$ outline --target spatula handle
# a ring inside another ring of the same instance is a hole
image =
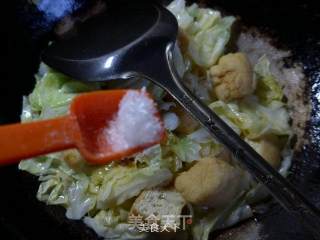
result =
[[[49,120],[37,121],[33,122],[0,126],[0,165],[17,163],[21,160],[39,155],[56,151],[70,148],[74,146],[72,135],[72,132],[74,128],[72,119],[68,116]]]

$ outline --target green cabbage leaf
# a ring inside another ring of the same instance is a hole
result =
[[[246,204],[246,192],[240,192],[237,197],[231,200],[225,208],[221,209],[210,209],[194,208],[194,218],[193,224],[191,228],[192,234],[195,240],[209,240],[209,234],[213,231],[219,229],[223,227],[227,227],[241,220],[252,216],[252,212],[250,208]]]
[[[146,239],[147,234],[143,232],[139,232],[133,229],[131,225],[127,222],[129,211],[121,207],[118,207],[113,209],[107,210],[101,210],[98,214],[93,217],[86,216],[84,219],[85,224],[92,228],[99,236],[105,239],[117,239],[121,240],[134,239]]]
[[[41,77],[36,75],[36,84],[33,92],[29,95],[28,99],[31,108],[34,113],[34,116],[37,116],[42,119],[51,118],[62,115],[67,113],[69,105],[72,100],[77,94],[82,92],[86,92],[99,89],[99,84],[92,84],[84,83],[77,81],[73,80],[66,76],[53,70],[48,68],[46,73]]]
[[[280,136],[290,135],[291,131],[289,123],[290,118],[287,110],[282,102],[277,101],[273,101],[267,106],[261,105],[257,99],[253,97],[249,97],[236,103],[226,103],[222,101],[217,101],[210,104],[210,108],[216,112],[223,119],[237,132],[241,134],[249,139],[253,139],[261,137],[264,135],[273,134]]]
[[[270,68],[270,62],[264,54],[258,61],[254,68],[257,80],[257,86],[255,94],[264,105],[268,105],[269,104],[273,101],[281,101],[283,97],[283,93],[282,89],[277,80],[272,74]]]
[[[168,9],[176,16],[179,26],[186,35],[189,41],[188,48],[188,53],[193,61],[198,65],[207,68],[216,63],[219,58],[224,52],[226,46],[230,38],[231,32],[231,27],[235,20],[235,17],[222,17],[219,11],[200,7],[196,4],[186,7],[185,0],[174,0],[168,5]]]

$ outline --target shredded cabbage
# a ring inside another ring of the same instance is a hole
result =
[[[167,144],[167,150],[171,151],[175,154],[178,159],[184,162],[191,162],[197,160],[199,160],[200,156],[200,152],[201,148],[200,144],[199,144],[188,138],[178,138],[172,135],[169,139],[168,143]]]
[[[170,170],[166,168],[161,168],[160,164],[154,163],[149,166],[139,168],[135,166],[123,166],[114,164],[102,167],[94,167],[86,164],[82,169],[77,169],[74,165],[72,166],[66,162],[71,153],[79,161],[78,151],[74,151],[66,153],[53,154],[21,162],[18,168],[39,176],[41,183],[37,195],[38,199],[49,204],[62,205],[67,208],[67,217],[73,219],[80,219],[92,210],[108,209],[122,204],[129,199],[138,195],[142,190],[154,187],[168,181],[172,178],[172,174]]]
[[[217,62],[218,58],[222,55],[225,50],[226,45],[230,39],[231,27],[235,20],[235,17],[221,17],[220,12],[206,8],[202,8],[195,4],[191,5],[190,7],[186,7],[185,0],[175,0],[168,5],[168,9],[176,16],[179,26],[184,32],[189,40],[188,51],[193,61],[200,66],[207,68],[211,66]]]
[[[37,77],[37,80],[35,88],[28,98],[32,111],[36,114],[38,113],[38,117],[42,119],[51,118],[65,114],[68,110],[69,104],[77,93],[90,91],[98,89],[100,87],[96,84],[88,84],[73,80],[66,76],[51,69],[49,69],[41,78]]]
[[[246,195],[246,192],[242,192],[234,199],[223,209],[207,209],[195,208],[194,211],[195,211],[194,216],[196,216],[196,220],[191,229],[195,240],[209,240],[209,234],[214,230],[221,228],[223,224],[230,222],[232,224],[236,217],[236,222],[244,218],[252,215],[252,211],[247,207],[245,199]],[[239,209],[243,211],[242,213],[239,213]],[[244,207],[247,210],[243,210]]]
[[[100,211],[95,217],[85,217],[84,222],[90,227],[95,230],[98,235],[106,239],[124,239],[122,240],[131,239],[145,239],[147,236],[147,234],[143,232],[138,232],[131,229],[131,225],[127,223],[128,211],[122,208],[118,207],[113,209]]]
[[[283,93],[281,87],[278,82],[272,74],[270,70],[270,62],[264,54],[258,61],[258,62],[255,66],[254,70],[256,74],[257,82],[257,86],[255,94],[256,94],[261,102],[266,105],[271,103],[273,101],[281,101],[283,97]]]
[[[120,205],[129,199],[138,195],[142,190],[154,187],[163,183],[171,180],[172,176],[171,171],[165,168],[161,169],[159,165],[154,164],[147,167],[140,168],[134,167],[120,166],[114,167],[105,171],[100,169],[95,173],[91,177],[91,184],[93,184],[92,188],[100,188],[97,197],[97,208],[101,209],[106,207],[107,208]]]
[[[161,165],[162,167],[166,167],[170,169],[175,172],[182,168],[184,162],[186,163],[198,160],[201,156],[202,147],[201,144],[187,137],[181,138],[178,137],[172,133],[168,133],[167,140],[166,142],[160,145],[157,145],[147,149],[140,153],[135,157],[135,161],[146,164],[152,165],[156,163]]]
[[[271,102],[268,106],[264,106],[259,103],[255,97],[251,97],[240,101],[239,102],[227,103],[221,101],[217,101],[210,104],[210,108],[214,110],[218,115],[224,119],[227,119],[227,123],[237,132],[242,134],[249,139],[253,139],[261,137],[268,134],[273,134],[281,136],[286,135],[290,135],[291,131],[289,123],[289,115],[287,110],[282,102],[276,101]]]

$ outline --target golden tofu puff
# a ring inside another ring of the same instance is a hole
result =
[[[232,53],[223,56],[219,59],[218,64],[211,67],[209,71],[210,76],[213,82],[213,92],[218,99],[227,102],[233,100],[242,98],[253,93],[256,87],[256,80],[255,80],[252,67],[247,57],[244,53]]]
[[[148,190],[143,191],[138,197],[135,201],[131,208],[129,216],[132,215],[136,216],[139,215],[144,219],[152,215],[157,216],[177,216],[177,218],[173,220],[177,226],[180,226],[180,219],[179,217],[182,213],[182,211],[186,204],[186,200],[181,196],[181,194],[171,187],[172,188],[155,188]],[[160,224],[165,224],[166,219],[159,219]]]
[[[248,188],[249,180],[245,172],[238,167],[232,165],[221,158],[215,158],[205,158],[201,159],[187,171],[183,172],[177,177],[176,177],[174,185],[178,192],[189,202],[196,205],[215,208],[223,207],[231,200],[236,197],[239,192]]]
[[[255,141],[247,140],[246,141],[274,168],[279,168],[281,160],[281,153],[280,149],[279,142],[276,137],[267,136],[265,137]]]

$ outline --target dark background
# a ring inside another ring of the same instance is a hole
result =
[[[276,38],[285,46],[292,50],[294,60],[304,63],[305,74],[309,77],[308,86],[313,108],[313,113],[306,135],[312,143],[304,147],[303,151],[295,155],[295,160],[290,179],[295,185],[319,206],[320,200],[320,152],[319,148],[320,118],[319,114],[320,88],[320,9],[317,3],[312,1],[248,0],[235,1],[229,0],[216,0],[212,1],[201,1],[213,6],[220,7],[230,13],[241,16],[244,23],[250,26],[254,25]],[[11,4],[8,8],[2,4],[1,33],[2,38],[1,51],[2,59],[0,93],[0,124],[18,122],[21,109],[22,95],[26,95],[34,88],[34,74],[38,69],[40,51],[53,36],[50,30],[59,18],[40,12],[25,0],[16,0],[14,1],[4,1]],[[63,208],[52,206],[48,207],[43,203],[39,202],[35,199],[38,184],[35,178],[25,173],[17,171],[17,166],[10,166],[0,168],[0,239],[24,239],[28,240],[39,239],[95,239],[95,234],[80,222],[65,220]],[[280,240],[288,239],[299,240],[308,240],[313,238],[302,230],[299,224],[284,212],[275,202],[267,215],[257,215],[257,220],[263,223],[263,232],[269,236],[265,239]],[[68,7],[66,13],[89,7],[95,1],[77,1],[67,0],[61,1],[51,0],[52,3],[65,2]]]

